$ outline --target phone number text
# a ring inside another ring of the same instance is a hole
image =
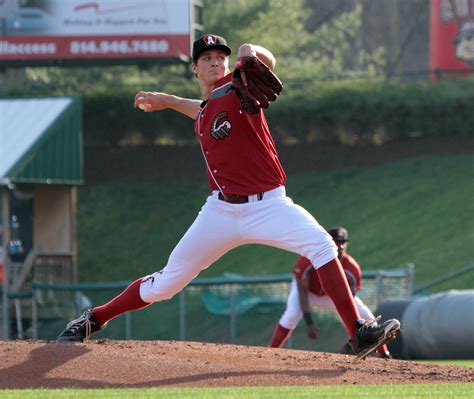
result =
[[[92,40],[86,40],[82,41],[72,41],[70,44],[70,54],[122,54],[165,53],[169,50],[169,44],[167,40],[102,40],[98,41]]]

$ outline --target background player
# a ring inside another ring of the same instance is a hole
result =
[[[303,317],[306,324],[308,337],[316,340],[319,336],[319,328],[315,325],[309,307],[336,310],[332,301],[325,293],[317,274],[308,259],[300,256],[295,265],[293,271],[294,276],[292,281],[285,311],[276,326],[270,344],[274,348],[282,347]],[[337,247],[339,259],[343,268],[361,317],[368,320],[376,318],[370,310],[356,294],[362,289],[362,271],[356,260],[346,252],[349,240],[347,230],[342,227],[336,227],[328,230]],[[385,343],[376,350],[382,358],[392,358]],[[350,346],[343,348],[344,353],[352,353]]]
[[[145,307],[154,302],[169,299],[179,292],[198,274],[230,250],[241,245],[252,243],[269,245],[297,253],[311,260],[327,295],[331,297],[346,327],[352,346],[357,353],[365,353],[376,348],[380,342],[389,339],[399,328],[398,320],[389,320],[381,325],[372,320],[362,322],[337,255],[336,246],[329,235],[309,213],[286,196],[285,186],[286,178],[264,115],[261,109],[254,115],[244,111],[245,103],[241,101],[242,93],[237,94],[232,84],[238,73],[241,77],[248,60],[262,62],[271,70],[277,62],[271,52],[260,46],[245,44],[240,46],[234,74],[229,71],[229,55],[231,51],[224,38],[209,33],[193,42],[192,69],[200,85],[202,100],[186,99],[165,93],[139,91],[136,96],[134,105],[148,112],[170,108],[195,119],[195,130],[206,165],[208,182],[212,192],[193,223],[172,252],[165,267],[159,271],[135,281],[120,294],[104,305],[95,307],[69,323],[59,337],[58,341],[82,341],[103,328],[109,320],[123,313]]]

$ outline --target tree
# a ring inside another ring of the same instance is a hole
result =
[[[332,79],[360,74],[371,75],[381,72],[384,65],[383,49],[379,48],[370,53],[358,48],[356,45],[361,26],[363,6],[358,4],[351,10],[343,12],[321,24],[313,33],[307,27],[314,10],[303,0],[286,1],[282,0],[227,0],[216,2],[212,0],[204,0],[204,23],[207,31],[227,37],[232,48],[236,49],[239,44],[249,42],[261,45],[270,49],[277,58],[277,72],[282,79],[298,84],[306,85],[308,81]]]

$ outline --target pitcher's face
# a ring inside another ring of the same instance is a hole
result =
[[[199,57],[196,63],[192,65],[193,72],[201,82],[207,85],[213,85],[220,79],[230,72],[228,67],[229,59],[225,52],[218,50],[209,50],[202,53]]]

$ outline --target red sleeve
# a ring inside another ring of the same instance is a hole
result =
[[[351,256],[347,254],[345,254],[345,255],[341,263],[342,263],[343,269],[347,270],[355,277],[356,281],[356,290],[359,291],[362,289],[362,273],[361,268],[357,261]]]
[[[297,261],[293,269],[293,274],[296,278],[301,280],[303,277],[304,272],[311,264],[310,260],[302,256],[300,256]]]

